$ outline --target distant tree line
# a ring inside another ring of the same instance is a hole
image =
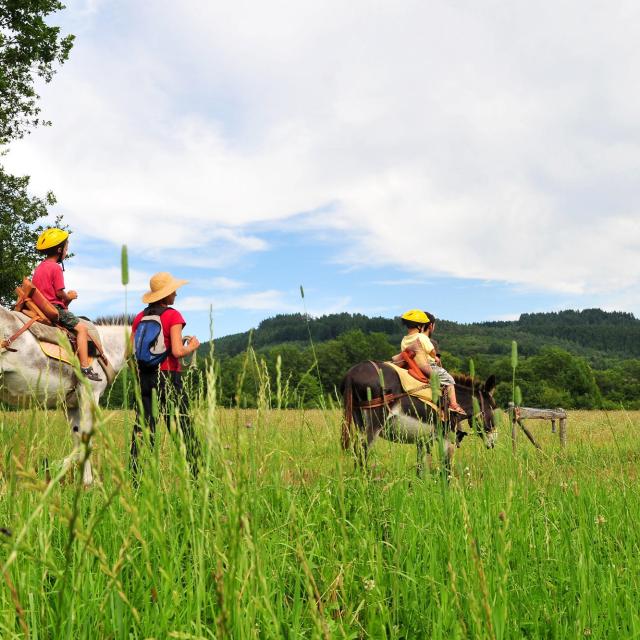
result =
[[[520,356],[515,378],[521,389],[524,404],[529,406],[575,408],[640,408],[640,359],[628,356],[636,352],[626,347],[629,336],[640,336],[640,322],[630,314],[606,312],[596,309],[579,312],[571,311],[548,314],[527,314],[512,322],[461,324],[444,321],[438,323],[437,330],[444,364],[450,371],[468,373],[471,358],[478,377],[485,378],[494,373],[499,381],[495,397],[503,407],[512,399],[511,341],[517,339]],[[224,337],[209,344],[203,345],[189,374],[200,389],[206,385],[205,368],[211,352],[214,356],[217,400],[225,406],[254,406],[267,398],[272,406],[306,407],[327,406],[337,401],[339,383],[344,374],[353,364],[365,360],[387,360],[398,351],[403,330],[398,320],[343,313],[310,319],[300,314],[282,315],[263,321],[255,331]],[[121,403],[121,392],[114,388],[111,399],[112,404]]]

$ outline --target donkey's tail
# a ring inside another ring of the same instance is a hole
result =
[[[346,451],[350,448],[351,440],[351,434],[353,418],[353,397],[352,380],[350,375],[347,375],[343,383],[344,415],[342,425],[341,443],[342,449]]]

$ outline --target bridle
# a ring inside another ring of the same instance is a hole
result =
[[[484,432],[487,433],[493,430],[492,428],[490,431],[485,428],[486,423],[485,419],[487,411],[486,405],[486,401],[484,397],[484,393],[482,388],[479,393],[479,397],[480,411],[477,412],[471,415],[468,419],[471,425],[473,426],[473,421],[482,422]],[[472,389],[472,403],[475,396],[473,392],[473,386]]]

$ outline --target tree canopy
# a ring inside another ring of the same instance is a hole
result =
[[[21,138],[36,126],[50,124],[42,118],[36,86],[38,81],[47,83],[51,81],[58,67],[67,60],[73,43],[73,35],[62,36],[59,26],[48,25],[47,18],[52,14],[63,9],[64,5],[56,0],[0,0],[0,157],[8,152],[7,145],[13,140]],[[13,177],[0,164],[0,304],[7,304],[14,299],[14,288],[33,267],[38,258],[35,248],[35,241],[42,228],[37,223],[48,214],[47,207],[53,205],[56,200],[51,192],[42,197],[31,196],[28,192],[29,176]]]
[[[38,78],[48,83],[53,78],[58,65],[67,61],[74,39],[72,35],[62,36],[59,27],[47,24],[46,19],[49,15],[63,9],[64,5],[56,0],[0,0],[0,145],[6,145],[12,140],[19,138],[36,126],[48,123],[41,120],[35,83]]]

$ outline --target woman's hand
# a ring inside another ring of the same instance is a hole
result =
[[[172,355],[177,358],[182,358],[194,352],[200,344],[197,338],[189,336],[187,344],[184,344],[184,339],[182,335],[182,325],[178,324],[170,327],[171,351]]]

